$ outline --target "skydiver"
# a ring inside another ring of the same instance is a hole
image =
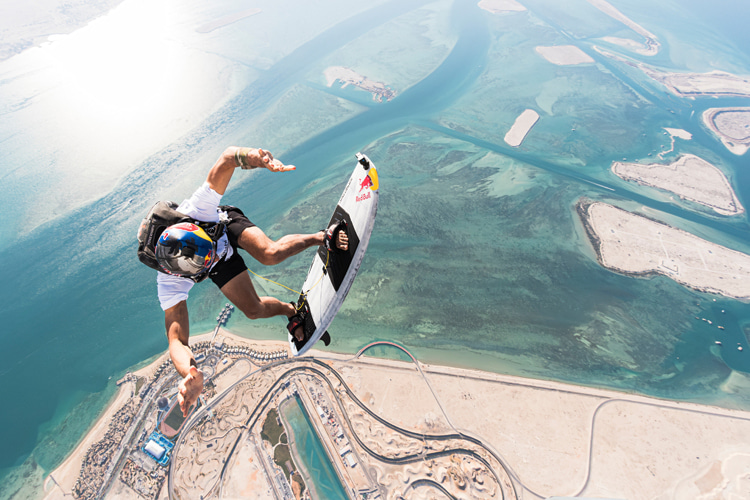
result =
[[[204,379],[189,346],[188,293],[195,283],[206,277],[210,278],[227,298],[250,319],[285,316],[289,319],[288,329],[299,341],[304,338],[300,315],[292,303],[257,294],[238,249],[242,248],[263,265],[274,265],[310,247],[320,245],[328,238],[327,244],[342,250],[348,249],[348,238],[345,231],[322,231],[310,234],[291,234],[274,241],[269,238],[236,207],[219,205],[236,167],[246,169],[265,168],[273,172],[288,172],[296,169],[293,165],[285,165],[266,150],[241,147],[228,147],[210,170],[206,180],[192,195],[177,207],[177,211],[197,221],[216,223],[228,216],[225,233],[214,241],[204,230],[194,224],[182,223],[167,227],[159,237],[155,250],[156,259],[160,267],[157,277],[158,298],[165,315],[165,324],[170,356],[177,371],[183,379],[179,385],[178,400],[185,417],[202,392]]]

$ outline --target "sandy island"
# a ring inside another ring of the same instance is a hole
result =
[[[665,133],[669,135],[671,142],[670,149],[661,151],[657,156],[658,158],[663,159],[665,155],[670,153],[674,151],[675,145],[675,139],[679,138],[683,140],[692,140],[692,134],[683,129],[679,129],[664,127]]]
[[[736,75],[720,71],[716,71],[705,73],[673,73],[659,71],[642,64],[636,65],[648,76],[665,86],[673,94],[683,97],[708,96],[743,97],[750,97],[750,80]]]
[[[577,65],[595,63],[594,59],[592,58],[582,50],[576,46],[572,45],[564,45],[560,46],[537,46],[534,50],[549,62],[556,65]]]
[[[743,213],[744,209],[727,179],[721,171],[713,165],[697,156],[690,154],[684,154],[670,164],[642,164],[636,163],[614,162],[611,167],[613,172],[622,179],[671,192],[685,199],[690,200],[710,208],[722,215],[737,215]]]
[[[334,66],[324,69],[324,75],[326,80],[326,84],[329,88],[337,81],[341,82],[341,88],[344,88],[350,84],[361,89],[371,93],[373,95],[373,99],[381,103],[383,99],[390,101],[396,94],[391,88],[387,87],[384,83],[371,80],[349,68],[338,66]]]
[[[519,147],[531,129],[535,125],[539,118],[539,114],[535,111],[530,109],[526,109],[516,119],[512,127],[505,135],[504,140],[507,144],[513,147]]]
[[[233,498],[271,498],[280,473],[269,461],[274,452],[259,434],[265,412],[242,435],[243,426],[258,404],[267,412],[297,394],[310,413],[310,418],[330,455],[340,461],[338,477],[348,488],[372,488],[373,481],[386,498],[415,498],[431,491],[430,484],[438,484],[457,498],[514,498],[562,495],[617,498],[692,497],[709,494],[715,499],[748,483],[747,468],[750,462],[750,413],[699,405],[658,400],[618,392],[428,364],[338,354],[313,350],[312,356],[280,361],[259,371],[236,355],[224,354],[230,363],[219,363],[213,376],[217,388],[207,405],[213,416],[207,420],[197,414],[187,424],[173,451],[172,467],[176,498],[195,498],[220,482],[223,493]],[[62,499],[79,473],[86,446],[98,441],[117,407],[130,399],[133,389],[128,381],[90,432],[67,461],[50,475],[48,500]],[[230,352],[246,347],[276,352],[285,343],[252,341],[221,330],[225,351]],[[136,495],[118,478],[104,498],[132,498]],[[166,353],[149,366],[135,373],[150,378],[166,361]],[[599,227],[602,215],[597,202],[591,221]],[[366,450],[391,459],[389,463],[374,459]],[[167,499],[166,481],[155,498]],[[190,338],[193,345],[206,340],[208,335]],[[218,474],[227,459],[228,470],[222,479]],[[414,436],[401,433],[398,428],[408,429]]]
[[[527,11],[526,7],[515,0],[482,0],[477,4],[480,8],[495,14],[518,12]]]
[[[742,300],[750,300],[750,256],[721,246],[667,225],[604,203],[580,200],[576,208],[602,265],[616,272],[634,276],[664,275],[683,285],[700,291],[718,294]]]
[[[744,155],[750,147],[750,107],[736,107],[734,108],[710,108],[703,113],[702,118],[704,125],[719,138],[729,151],[736,155]]]

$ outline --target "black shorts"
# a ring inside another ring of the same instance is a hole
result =
[[[209,273],[209,277],[220,289],[238,275],[247,270],[247,267],[239,253],[239,247],[238,240],[241,234],[246,228],[255,227],[255,224],[248,219],[240,209],[232,206],[220,206],[219,208],[226,212],[231,221],[226,228],[226,233],[230,244],[233,250],[232,256],[228,259],[219,261]]]

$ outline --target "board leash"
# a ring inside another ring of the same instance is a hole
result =
[[[326,261],[320,276],[313,286],[306,292],[300,292],[293,289],[285,285],[260,275],[248,268],[248,271],[255,276],[266,281],[274,284],[290,291],[304,298],[304,300],[300,301],[300,305],[296,307],[297,313],[301,310],[305,303],[307,298],[307,294],[311,291],[320,283],[322,279],[325,274],[325,269],[327,268],[331,252],[327,250],[326,255]]]

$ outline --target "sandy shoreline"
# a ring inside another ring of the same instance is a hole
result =
[[[44,483],[45,493],[45,500],[55,500],[69,497],[79,476],[85,456],[90,447],[102,440],[108,429],[113,417],[125,404],[135,392],[136,384],[136,377],[147,377],[152,375],[156,367],[168,358],[169,353],[165,352],[145,367],[131,373],[133,377],[128,380],[124,381],[91,428],[72,452],[66,458],[63,463],[48,475]]]
[[[617,162],[613,162],[611,169],[617,176],[625,180],[660,189],[673,193],[684,199],[690,200],[712,209],[719,214],[729,216],[744,213],[744,209],[726,177],[718,168],[699,157],[691,154],[685,154],[668,164],[648,164]]]
[[[741,300],[750,300],[750,256],[721,246],[667,225],[604,203],[581,200],[577,206],[577,210],[601,265],[616,272],[634,276],[646,276],[658,274],[668,277],[681,284],[699,291],[718,294]]]
[[[147,378],[152,377],[158,366],[170,359],[166,350],[149,364],[131,373],[132,377],[121,384],[118,390],[91,428],[76,447],[66,458],[63,463],[54,470],[45,478],[44,485],[46,494],[43,500],[55,500],[69,498],[79,476],[86,454],[90,447],[102,440],[106,434],[113,417],[131,397],[135,390],[137,378]],[[257,341],[234,335],[225,330],[221,329],[216,338],[230,338],[234,344],[249,347],[258,348],[269,351],[287,347],[287,343],[275,341]],[[215,335],[213,331],[189,337],[191,344],[209,340]]]

